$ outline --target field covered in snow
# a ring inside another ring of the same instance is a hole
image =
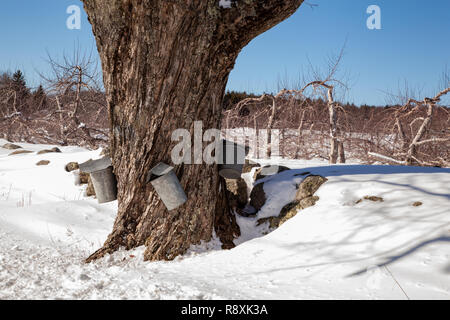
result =
[[[221,250],[218,239],[191,248],[188,253],[172,262],[143,262],[143,247],[130,251],[121,251],[90,264],[84,264],[83,259],[100,247],[112,228],[117,207],[117,202],[99,205],[95,199],[84,197],[84,187],[74,185],[74,175],[63,170],[69,161],[81,162],[98,157],[100,150],[90,151],[76,147],[59,147],[63,153],[7,155],[12,151],[0,148],[0,299],[446,299],[450,299],[450,169],[390,166],[330,165],[322,161],[280,160],[276,162],[292,169],[264,179],[268,200],[256,218],[237,217],[243,235],[236,241],[237,247],[227,251]],[[306,171],[325,176],[329,180],[316,192],[320,199],[316,205],[300,212],[276,230],[269,233],[266,225],[256,226],[256,219],[277,215],[282,207],[293,200],[297,184],[303,178],[297,175]],[[26,150],[37,151],[54,146],[20,144]],[[357,201],[365,196],[383,197],[383,202]],[[39,160],[50,160],[49,166],[35,166]],[[252,184],[251,173],[244,176]],[[413,206],[413,202],[422,202],[421,206]],[[0,139],[0,146],[7,142]]]

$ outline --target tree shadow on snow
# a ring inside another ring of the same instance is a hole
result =
[[[333,241],[326,237],[310,241],[306,240],[288,245],[285,243],[278,245],[293,253],[285,256],[287,260],[294,258],[300,252],[311,252],[311,255],[305,256],[306,260],[300,265],[295,265],[277,268],[261,272],[274,272],[339,264],[368,261],[372,259],[378,259],[382,261],[371,265],[381,267],[389,265],[415,253],[427,246],[436,243],[445,243],[450,242],[450,237],[446,235],[432,236],[448,227],[448,208],[432,212],[416,212],[410,215],[397,215],[396,212],[405,208],[405,204],[390,203],[389,206],[383,206],[366,204],[370,207],[365,207],[366,215],[358,214],[358,207],[349,207],[349,215],[344,217],[357,226],[342,238]],[[444,168],[393,166],[350,165],[335,165],[329,166],[305,167],[282,172],[274,176],[268,176],[256,182],[258,183],[271,181],[272,182],[291,181],[295,177],[307,172],[326,177],[339,177],[329,180],[327,184],[344,182],[371,183],[375,182],[392,186],[398,191],[408,189],[421,193],[450,200],[450,193],[443,193],[448,187],[444,182],[441,190],[427,190],[423,187],[417,185],[417,181],[412,181],[415,174],[450,173],[450,169]],[[412,225],[423,222],[431,224],[422,231],[415,228],[416,236],[391,245],[386,248],[377,250],[378,243],[395,236],[400,236],[409,231]],[[353,254],[351,246],[359,244],[367,246],[368,250],[375,249],[373,253],[365,255]],[[407,174],[402,179],[407,181],[403,183],[387,181],[382,177],[393,174]],[[367,238],[367,234],[371,234],[370,230],[379,226],[380,223],[386,224],[387,228],[381,232]],[[352,180],[351,175],[376,175],[372,178]],[[366,273],[367,269],[363,268],[347,276],[348,278]],[[391,189],[376,195],[384,196],[394,191]],[[315,248],[321,248],[319,255],[312,254]],[[446,273],[450,273],[450,265],[443,270]]]
[[[387,257],[386,261],[382,262],[375,266],[380,268],[391,264],[398,260],[403,258],[411,254],[412,254],[422,248],[433,243],[440,242],[450,242],[450,237],[444,236],[440,236],[433,239],[430,239],[422,242],[410,248],[409,249],[398,254],[393,256]],[[357,276],[363,274],[367,272],[367,269],[362,269],[360,270],[355,272],[349,275],[350,277],[353,276]],[[448,274],[449,265],[445,270]]]
[[[402,166],[365,165],[335,165],[329,166],[308,167],[300,169],[289,170],[295,175],[306,171],[311,172],[311,174],[321,175],[325,177],[333,177],[357,175],[379,175],[381,179],[382,175],[399,174],[427,174],[446,173],[450,174],[450,168],[424,167]],[[369,180],[359,180],[359,182],[377,182],[390,185],[410,188],[423,193],[430,195],[443,197],[450,200],[450,186],[447,193],[441,193],[433,192],[410,184],[392,183],[394,182],[383,181],[379,179],[371,179]],[[343,179],[339,181],[346,181],[350,182],[353,180],[347,179]]]

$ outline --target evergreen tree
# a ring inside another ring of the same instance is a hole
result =
[[[13,74],[12,79],[13,86],[16,91],[26,91],[26,81],[24,76],[20,69],[18,70]]]
[[[38,110],[42,107],[46,105],[46,99],[47,97],[44,89],[42,85],[38,85],[40,86],[33,92],[33,104],[38,107],[37,108]]]
[[[22,111],[26,109],[27,107],[27,96],[28,98],[30,92],[26,85],[26,81],[24,76],[21,70],[17,70],[13,75],[11,81],[12,81],[12,85],[11,85],[13,92],[14,90],[16,94],[15,101],[15,108],[18,110]]]

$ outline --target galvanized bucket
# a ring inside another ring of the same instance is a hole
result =
[[[94,188],[98,201],[100,204],[109,202],[113,201],[117,199],[117,182],[111,166],[110,166],[105,169],[93,172],[90,174]]]
[[[97,160],[89,160],[85,163],[79,164],[80,171],[88,173],[90,173],[101,170],[105,169],[110,166],[112,166],[112,163],[110,158],[109,157],[105,157]]]
[[[151,183],[155,190],[166,207],[169,211],[175,209],[183,204],[187,201],[187,197],[174,171],[173,170],[174,168],[164,163],[160,163],[150,170],[147,181]]]
[[[219,174],[226,179],[240,179],[245,161],[246,153],[246,149],[242,146],[230,141],[223,140],[223,146],[221,151],[220,149],[219,160]]]
[[[117,182],[113,170],[111,160],[108,156],[98,160],[90,160],[84,163],[79,165],[80,171],[84,172],[89,173],[91,178],[98,201],[98,203],[105,203],[113,201],[117,199]]]

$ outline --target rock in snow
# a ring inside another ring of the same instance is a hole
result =
[[[295,200],[300,201],[310,197],[314,195],[323,183],[324,183],[329,180],[324,177],[317,175],[308,175],[300,184],[298,190],[295,197]]]
[[[38,151],[37,154],[39,155],[49,153],[61,153],[61,150],[59,148],[55,147],[51,149],[46,149]]]
[[[22,154],[33,153],[33,151],[25,150],[17,150],[12,152],[8,155],[10,156]]]
[[[45,166],[51,163],[50,162],[49,160],[42,160],[37,163],[35,164],[38,166]]]
[[[256,185],[255,185],[252,190],[250,196],[250,205],[255,209],[258,211],[265,205],[267,199],[266,196],[264,189],[264,183],[260,183]]]
[[[263,167],[256,170],[254,174],[254,181],[256,181],[264,178],[269,177],[287,170],[289,170],[289,168],[285,166],[273,165],[267,165]]]
[[[70,163],[66,164],[65,169],[67,172],[71,172],[76,170],[79,169],[79,164],[76,162],[68,162]]]
[[[21,147],[15,144],[7,143],[3,145],[2,148],[9,149],[9,150],[13,150],[20,149]]]
[[[238,208],[243,209],[246,205],[248,200],[248,196],[247,185],[243,179],[226,179],[226,187],[228,194],[228,198],[230,207],[234,209]]]
[[[314,195],[323,183],[325,183],[328,179],[318,175],[309,175],[299,184],[297,192],[294,200],[283,207],[280,212],[278,216],[263,218],[258,220],[258,226],[266,222],[269,222],[270,228],[277,228],[279,227],[288,220],[292,218],[301,210],[314,206],[319,199],[320,198]]]

